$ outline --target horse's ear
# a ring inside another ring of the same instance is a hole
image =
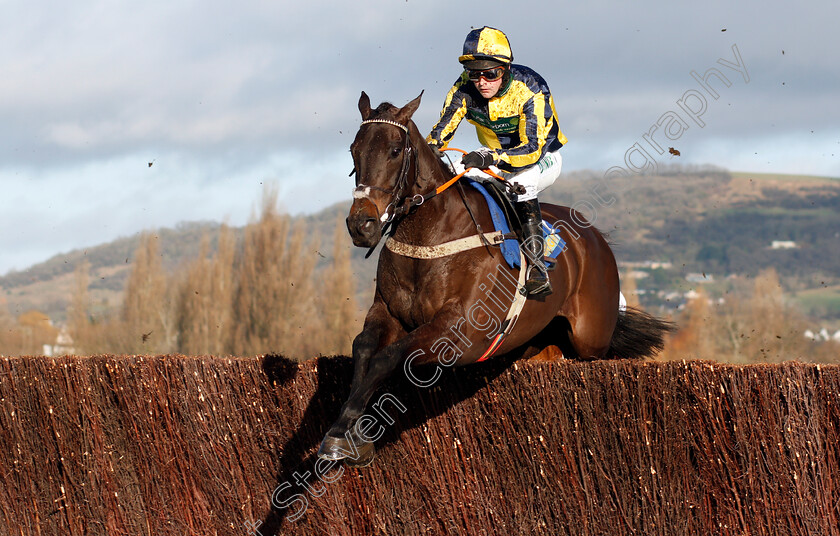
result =
[[[363,120],[367,120],[371,113],[370,99],[366,93],[362,90],[358,105]]]
[[[415,99],[411,101],[402,108],[397,114],[397,120],[401,123],[405,124],[409,120],[419,107],[420,103],[424,90]]]

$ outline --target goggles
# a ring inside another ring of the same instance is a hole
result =
[[[488,81],[495,81],[502,77],[504,73],[504,66],[483,70],[466,69],[468,76],[471,81],[478,81],[481,77]]]

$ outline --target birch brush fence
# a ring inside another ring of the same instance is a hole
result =
[[[0,357],[0,535],[182,535],[521,534],[729,534],[733,535],[840,534],[840,366],[801,364],[738,366],[704,362],[507,363],[502,360],[445,371],[431,388],[418,388],[399,373],[374,399],[380,406],[370,412],[370,434],[379,433],[377,458],[369,468],[357,469],[318,462],[313,453],[348,393],[352,364],[349,358],[320,358],[297,364],[276,356],[245,358],[165,356]],[[417,368],[417,376],[431,377],[434,369]]]

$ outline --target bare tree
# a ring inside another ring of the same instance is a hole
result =
[[[325,268],[321,281],[318,301],[321,315],[324,321],[324,333],[320,339],[324,345],[318,351],[325,355],[349,355],[354,337],[359,330],[360,320],[355,299],[356,287],[351,265],[350,246],[343,219],[339,217],[336,221],[333,236],[333,256],[331,265]]]
[[[222,355],[226,353],[231,334],[233,313],[235,239],[231,230],[225,225],[219,230],[217,250],[215,256],[209,257],[209,240],[206,236],[203,240],[200,256],[187,268],[185,278],[177,285],[180,289],[177,311],[178,343],[178,351],[187,354],[201,354]]]
[[[95,337],[89,311],[89,294],[88,289],[90,281],[90,263],[85,259],[76,268],[74,275],[74,289],[67,315],[68,331],[73,341],[74,347],[77,354],[83,354],[90,351],[91,347],[95,344]]]
[[[242,253],[237,272],[237,289],[234,308],[235,327],[231,347],[232,354],[251,355],[275,352],[294,357],[308,357],[317,348],[321,321],[316,312],[314,304],[312,274],[316,260],[313,245],[311,253],[305,249],[305,230],[301,224],[292,229],[290,217],[277,213],[277,190],[265,190],[260,219],[246,227]]]
[[[158,236],[146,233],[141,239],[141,243],[136,251],[131,273],[128,280],[122,309],[123,335],[119,341],[120,351],[128,353],[171,353],[175,348],[176,334],[173,311],[173,301],[169,293],[167,278],[163,270],[159,251]]]

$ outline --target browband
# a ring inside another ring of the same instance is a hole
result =
[[[361,123],[360,126],[367,124],[374,123],[383,123],[392,125],[401,128],[404,132],[408,133],[408,128],[405,126],[395,121],[384,119],[369,119],[371,120],[366,120]]]

